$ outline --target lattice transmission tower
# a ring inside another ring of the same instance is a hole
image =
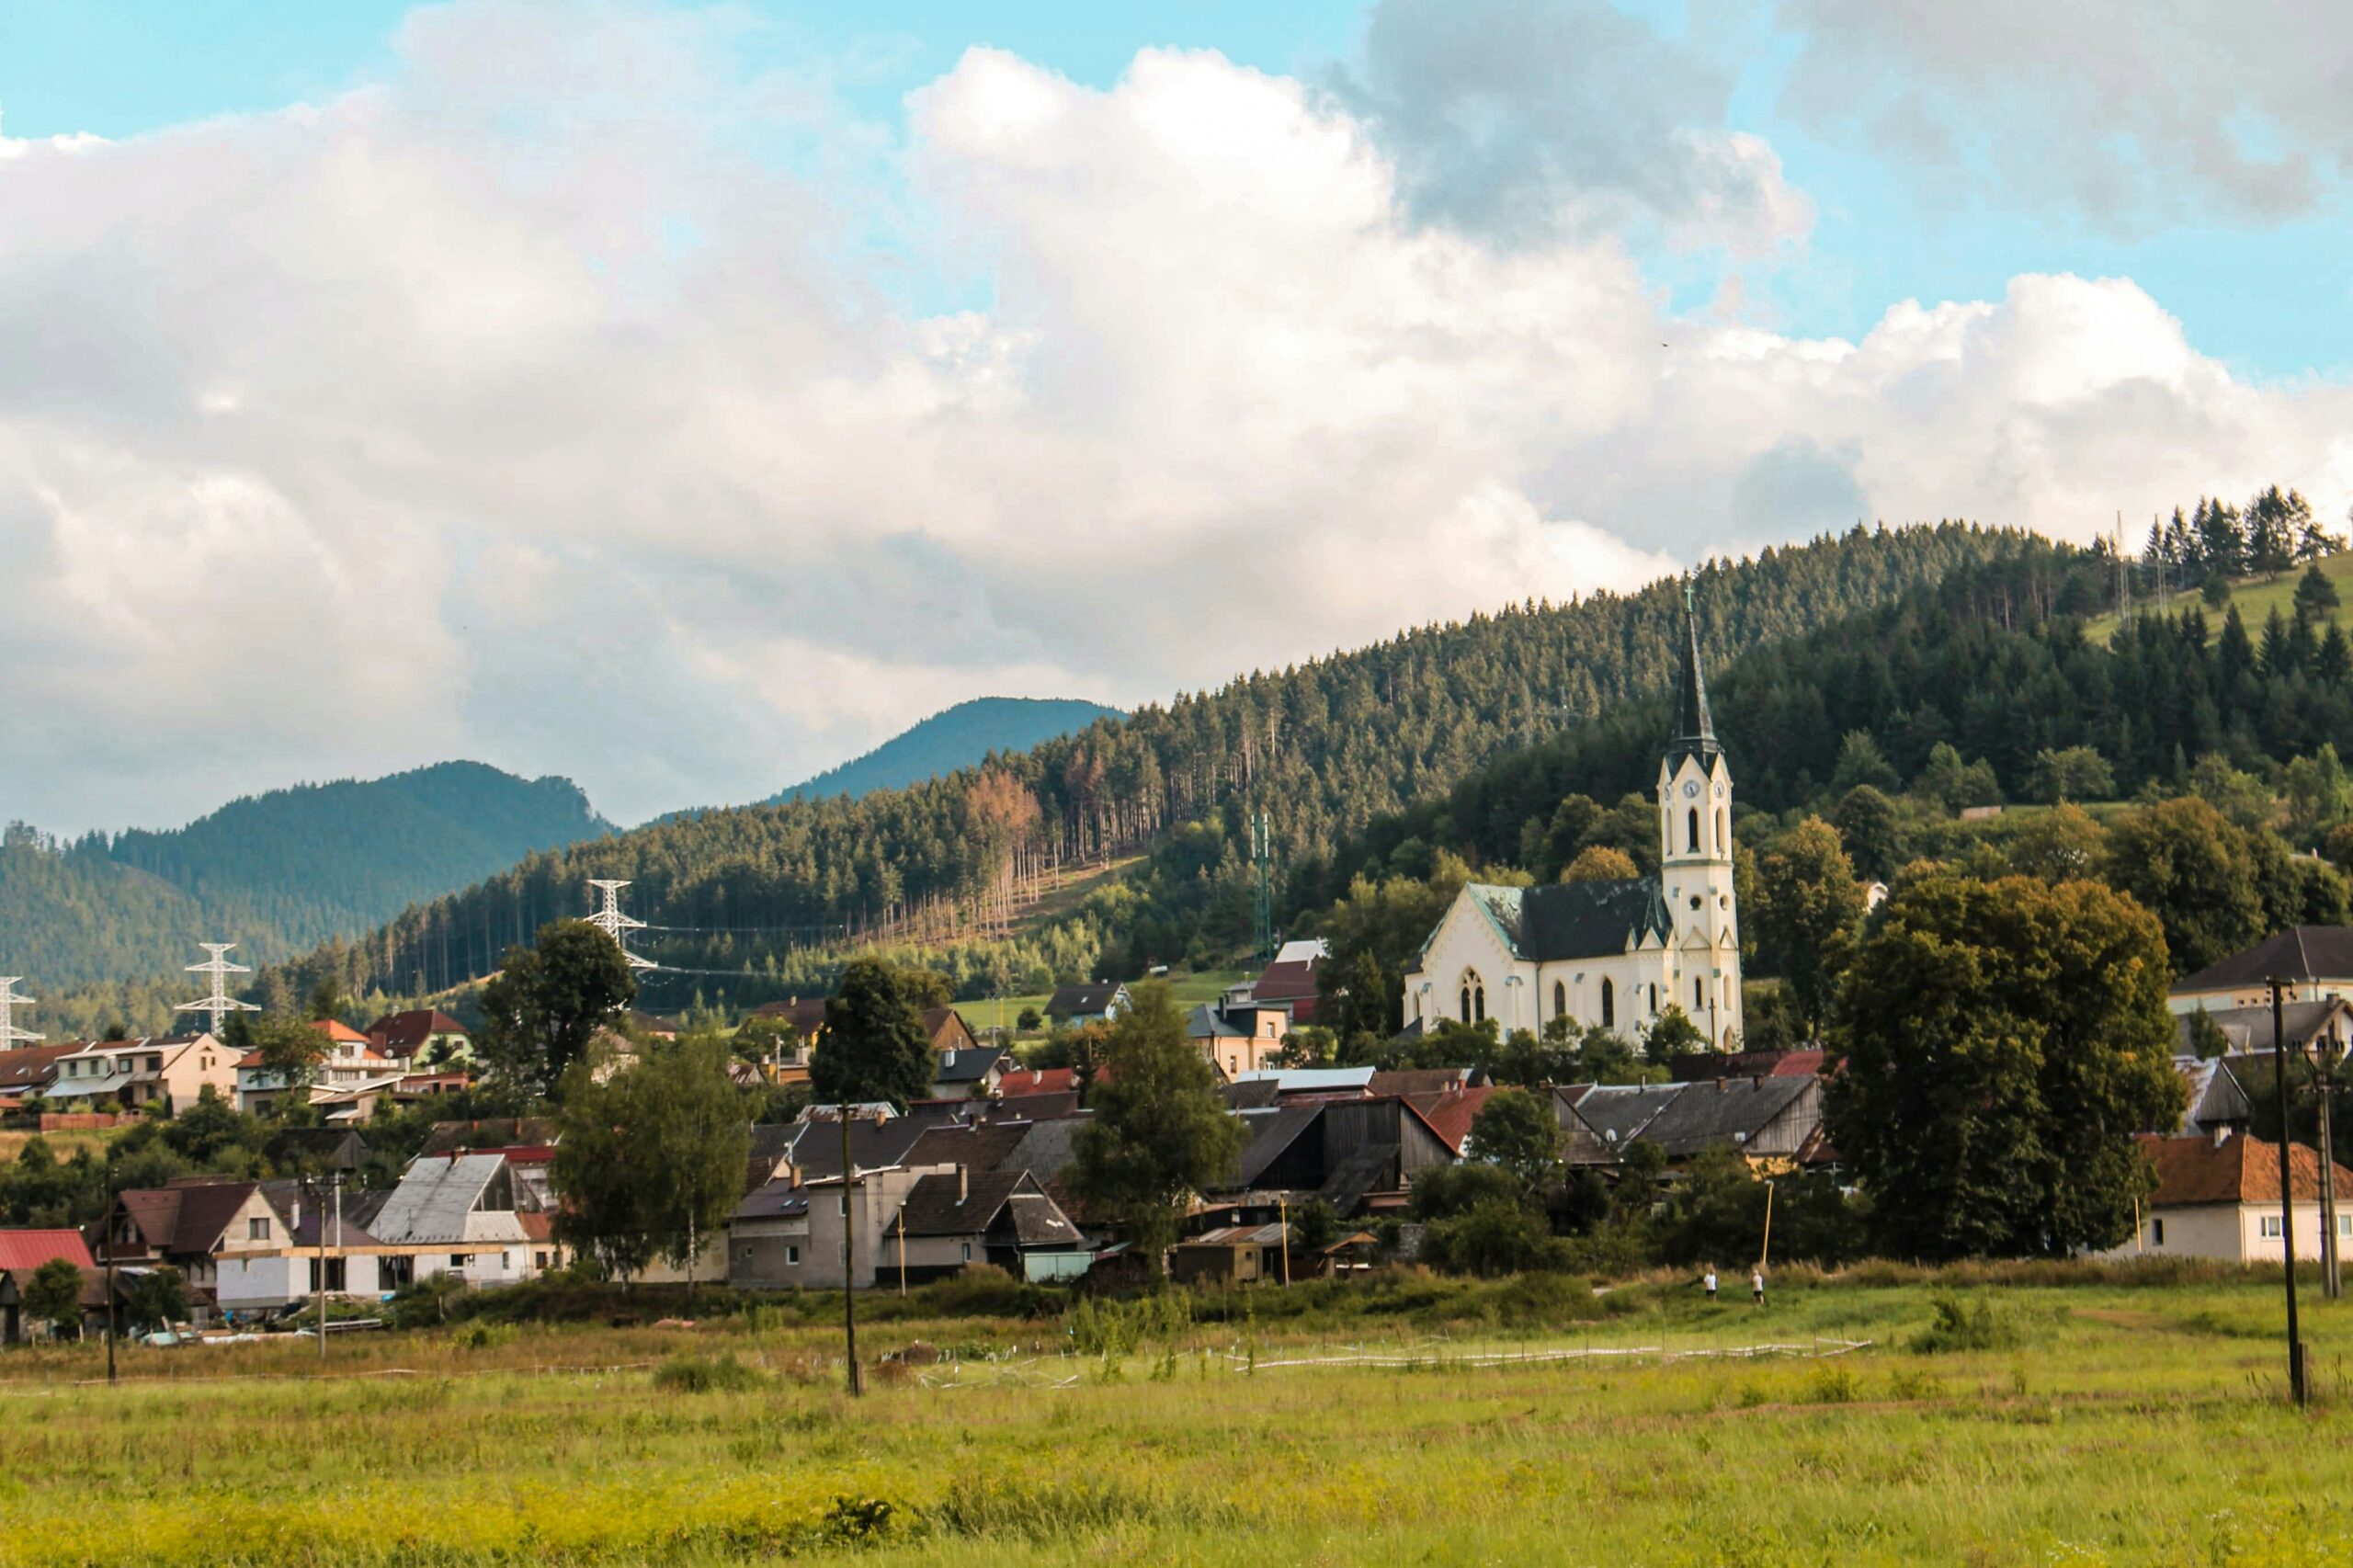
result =
[[[35,999],[17,994],[15,989],[21,976],[0,976],[0,1050],[9,1050],[40,1041],[42,1035],[16,1028],[13,1022],[13,1008],[28,1007],[37,1005]]]
[[[223,1016],[236,1012],[260,1012],[260,1006],[228,996],[225,987],[228,975],[251,973],[250,967],[232,962],[225,957],[237,944],[199,943],[210,956],[206,962],[186,966],[188,971],[210,977],[210,991],[208,996],[176,1006],[175,1012],[202,1012],[210,1016],[210,1032],[217,1036],[222,1032]]]
[[[642,928],[645,923],[627,915],[619,907],[619,894],[631,883],[626,881],[605,879],[591,879],[588,885],[597,891],[600,902],[597,910],[587,917],[587,922],[604,932],[613,940],[632,970],[649,970],[657,967],[653,961],[631,952],[626,946],[626,932]]]
[[[1251,858],[1254,870],[1254,940],[1262,964],[1271,961],[1274,953],[1272,909],[1272,857],[1270,822],[1267,813],[1261,810],[1252,817]]]

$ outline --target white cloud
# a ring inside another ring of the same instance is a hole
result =
[[[1973,516],[2080,536],[2208,489],[2295,482],[2333,510],[2353,491],[2346,389],[2237,381],[2130,282],[2021,277],[1999,301],[1899,306],[1853,345],[1673,317],[1614,237],[1582,226],[1499,240],[1419,207],[1384,141],[1325,94],[1202,53],[1145,52],[1111,91],[1083,88],[1006,53],[977,50],[910,102],[904,190],[793,172],[776,147],[843,132],[801,84],[738,74],[723,21],[663,13],[470,6],[426,14],[390,80],[324,102],[103,145],[11,144],[0,178],[0,700],[17,720],[0,810],[61,828],[184,817],[236,790],[460,755],[578,778],[617,816],[765,794],[960,698],[996,691],[1138,702],[1500,602],[1638,582],[1679,561],[1879,517]],[[988,277],[988,308],[918,317],[885,300],[860,237],[897,224],[911,189],[937,232],[892,230],[922,270]]]

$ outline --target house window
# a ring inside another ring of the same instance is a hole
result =
[[[798,1266],[801,1260],[801,1250],[798,1245],[788,1244],[785,1249],[785,1261],[788,1267]]]
[[[1687,812],[1687,846],[1689,853],[1698,854],[1700,848],[1699,836],[1699,820],[1698,812],[1695,807]]]
[[[1606,976],[1600,984],[1600,1022],[1604,1028],[1615,1028],[1614,982]]]
[[[2336,1231],[2339,1238],[2353,1238],[2353,1214],[2340,1213],[2336,1217]]]
[[[2152,1244],[2162,1247],[2165,1244],[2165,1233],[2164,1222],[2161,1218],[2152,1219]]]
[[[1556,980],[1553,991],[1554,1017],[1564,1017],[1567,1014],[1566,990],[1564,983]]]
[[[1239,1071],[1239,1056],[1229,1053],[1229,1073],[1234,1073]]]
[[[543,1250],[534,1252],[534,1268],[543,1271],[549,1267],[549,1254]]]
[[[961,1260],[968,1263],[972,1260],[972,1244],[966,1242],[961,1244]]]
[[[267,1218],[253,1218],[248,1220],[247,1240],[252,1241],[267,1241],[270,1237],[270,1221]]]
[[[2277,1215],[2267,1214],[2259,1217],[2259,1238],[2266,1240],[2278,1240],[2282,1238],[2281,1219]]]

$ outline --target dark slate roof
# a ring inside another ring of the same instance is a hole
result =
[[[251,1181],[214,1181],[175,1184],[181,1194],[169,1250],[179,1255],[210,1252],[222,1237],[228,1223],[261,1185]]]
[[[1267,1108],[1278,1104],[1281,1098],[1279,1077],[1270,1076],[1250,1078],[1220,1085],[1228,1109],[1237,1111]]]
[[[1029,1124],[1015,1119],[975,1126],[946,1126],[930,1128],[911,1143],[900,1164],[912,1167],[953,1164],[982,1171],[995,1170],[1027,1135]]]
[[[806,1213],[808,1207],[807,1191],[781,1180],[766,1183],[744,1198],[733,1217],[737,1220],[771,1219]]]
[[[792,1153],[795,1142],[810,1124],[797,1122],[753,1124],[747,1158],[753,1161],[767,1160],[771,1162],[785,1158]]]
[[[979,1047],[944,1051],[939,1054],[934,1075],[935,1084],[972,1083],[981,1081],[1007,1054],[999,1047]]]
[[[996,1168],[1003,1171],[1028,1171],[1042,1184],[1051,1184],[1074,1159],[1074,1140],[1078,1131],[1092,1119],[1084,1114],[1037,1121],[1024,1125],[1021,1138],[999,1159]]]
[[[2302,926],[2291,927],[2178,982],[2172,989],[2177,993],[2257,987],[2274,976],[2285,980],[2353,980],[2353,926]]]
[[[1251,1032],[1231,1022],[1221,1008],[1211,1003],[1201,1003],[1192,1009],[1188,1021],[1188,1036],[1192,1040],[1240,1038],[1248,1038]]]
[[[1288,1105],[1247,1116],[1245,1125],[1249,1137],[1237,1160],[1233,1187],[1247,1190],[1324,1111],[1322,1104],[1312,1104]]]
[[[1688,576],[1684,582],[1685,608],[1683,635],[1678,641],[1678,667],[1676,692],[1675,730],[1666,753],[1667,767],[1675,767],[1684,756],[1696,755],[1704,761],[1720,754],[1706,691],[1699,652],[1693,587]]]
[[[987,1230],[1008,1204],[1014,1206],[1017,1237],[1023,1245],[1076,1245],[1082,1238],[1078,1231],[1026,1171],[967,1171],[962,1174],[938,1174],[918,1178],[884,1235],[951,1236],[978,1234]]]
[[[907,1149],[925,1134],[925,1126],[894,1117],[880,1122],[854,1119],[851,1124],[851,1160],[860,1171],[887,1168],[903,1165]],[[802,1134],[792,1145],[790,1159],[803,1180],[838,1179],[842,1174],[842,1142],[838,1120],[801,1122]]]
[[[1047,1009],[1050,1016],[1061,1017],[1100,1014],[1109,1007],[1122,986],[1119,982],[1105,981],[1089,983],[1059,986],[1051,994]]]
[[[347,1192],[343,1198],[345,1223],[373,1231],[371,1225],[393,1193],[391,1187],[352,1192]]]
[[[479,1149],[549,1145],[556,1142],[559,1129],[551,1119],[524,1118],[436,1122],[419,1153],[430,1156]]]
[[[264,1152],[272,1162],[281,1164],[290,1158],[330,1163],[337,1168],[353,1169],[365,1160],[369,1148],[357,1131],[346,1127],[324,1128],[283,1128],[271,1136]]]
[[[2203,1009],[2207,1017],[2221,1028],[2233,1051],[2269,1051],[2273,1043],[2273,1018],[2268,1004],[2260,1006]],[[2305,1048],[2313,1038],[2325,1032],[2331,1020],[2348,1010],[2347,1004],[2338,997],[2322,1000],[2282,1002],[2279,1023],[2290,1051]],[[2178,1051],[2195,1053],[2194,1022],[2197,1009],[2177,1017]]]
[[[1623,953],[1648,933],[1665,942],[1672,937],[1672,922],[1656,878],[1606,880],[1513,889],[1491,884],[1471,884],[1465,889],[1477,898],[1500,926],[1518,957],[1528,961],[1547,962]]]
[[[1754,1138],[1762,1128],[1813,1089],[1813,1080],[1802,1077],[1757,1079],[1719,1079],[1709,1085],[1690,1085],[1663,1106],[1641,1131],[1643,1140],[1659,1144],[1671,1159],[1687,1157],[1703,1148]]]
[[[1688,1085],[1598,1085],[1589,1087],[1574,1104],[1574,1114],[1593,1130],[1594,1135],[1620,1150],[1642,1133],[1665,1109],[1688,1090]],[[1612,1131],[1618,1134],[1614,1142],[1607,1137]]]

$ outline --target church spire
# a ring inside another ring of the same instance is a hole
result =
[[[1669,766],[1685,755],[1697,755],[1705,760],[1721,752],[1715,734],[1700,664],[1693,581],[1687,574],[1684,582],[1684,634],[1680,641],[1680,664],[1677,685],[1675,730],[1667,751]]]

